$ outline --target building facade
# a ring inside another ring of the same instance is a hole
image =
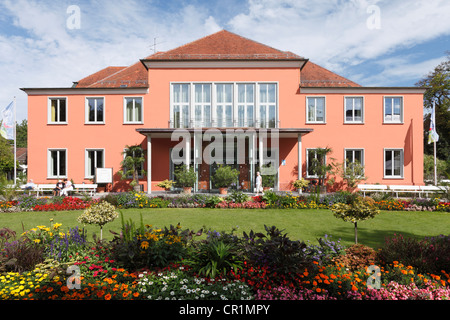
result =
[[[363,87],[293,53],[278,50],[224,30],[166,52],[158,52],[127,67],[108,67],[74,83],[70,88],[23,88],[28,97],[28,176],[37,183],[52,183],[61,178],[71,179],[76,183],[90,183],[95,180],[95,168],[112,168],[114,180],[109,189],[118,191],[127,189],[129,182],[118,175],[126,146],[140,144],[145,151],[146,161],[139,181],[148,193],[160,189],[155,185],[166,179],[174,179],[174,172],[179,165],[186,165],[195,168],[198,180],[194,188],[198,191],[208,191],[217,189],[211,177],[220,164],[231,165],[239,171],[238,189],[254,191],[256,171],[264,171],[275,175],[273,186],[274,190],[291,190],[293,181],[299,178],[316,179],[310,165],[317,156],[317,148],[329,148],[333,151],[326,158],[327,163],[362,163],[367,183],[423,185],[423,89],[414,87]]]

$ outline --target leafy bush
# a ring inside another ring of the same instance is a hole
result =
[[[186,256],[186,243],[192,237],[192,233],[188,230],[180,231],[181,225],[166,227],[163,229],[157,229],[150,225],[144,225],[141,218],[141,224],[137,227],[133,221],[125,222],[122,214],[122,230],[120,235],[116,235],[111,243],[111,250],[114,258],[119,264],[132,269],[155,267],[164,267],[173,262],[178,261]]]
[[[0,251],[0,255],[2,264],[0,267],[0,270],[3,269],[6,271],[18,272],[20,273],[26,271],[32,270],[36,264],[41,263],[44,259],[44,248],[37,243],[32,241],[26,237],[20,237],[20,239],[9,242],[4,243],[4,248]]]
[[[266,235],[260,233],[256,233],[252,231],[248,234],[244,232],[243,236],[245,253],[250,263],[256,266],[267,266],[271,271],[283,274],[295,273],[310,265],[312,261],[304,252],[306,245],[303,241],[294,241],[288,238],[287,234],[278,229],[274,226],[268,228],[265,224]]]
[[[245,194],[241,191],[233,190],[226,198],[227,201],[237,203],[242,203],[247,201],[251,198],[249,196]]]
[[[220,165],[217,169],[214,174],[211,178],[217,188],[229,188],[232,183],[236,182],[239,174],[238,170],[231,167],[232,166]]]
[[[450,236],[441,235],[436,237],[428,237],[421,240],[413,238],[408,238],[401,235],[395,235],[394,237],[386,239],[386,243],[380,252],[380,258],[386,263],[391,263],[394,261],[399,261],[404,264],[409,265],[415,268],[420,272],[425,273],[438,273],[442,270],[450,270]]]
[[[112,221],[118,217],[118,213],[116,212],[116,208],[108,202],[104,201],[94,204],[85,210],[77,219],[78,222],[86,224],[95,224],[101,227],[101,233],[102,229],[105,224]],[[102,237],[102,232],[100,236]]]
[[[325,235],[324,238],[317,239],[319,245],[314,245],[308,244],[304,251],[312,260],[317,261],[321,265],[325,265],[331,262],[333,258],[337,257],[345,252],[345,246],[341,245],[339,240],[337,241],[333,241],[331,236]]]
[[[203,276],[214,278],[219,275],[225,275],[230,269],[235,271],[241,268],[243,261],[239,246],[234,242],[226,242],[216,237],[211,237],[210,239],[194,244],[194,248],[188,258],[183,262],[192,267],[193,271]]]
[[[339,256],[333,259],[335,262],[343,264],[345,268],[347,268],[352,271],[365,270],[368,266],[373,265],[377,265],[379,262],[378,253],[373,249],[367,246],[360,244],[355,244],[345,249],[345,254]]]

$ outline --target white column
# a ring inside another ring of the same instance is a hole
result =
[[[147,193],[150,194],[151,194],[151,181],[152,181],[151,177],[152,161],[151,142],[151,137],[149,133],[147,136],[147,185],[148,185],[147,189]]]
[[[259,168],[260,172],[262,171],[263,163],[263,158],[264,146],[263,139],[261,137],[261,133],[259,133],[258,138],[258,143],[259,147],[258,151],[259,161]]]
[[[185,150],[186,151],[185,158],[185,165],[188,170],[190,166],[191,144],[191,138],[189,135],[189,139],[186,139],[186,143]]]
[[[298,179],[300,180],[302,177],[302,135],[300,134],[298,134]]]

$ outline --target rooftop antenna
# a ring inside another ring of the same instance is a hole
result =
[[[156,37],[154,37],[153,45],[150,45],[151,49],[154,52],[152,53],[156,53],[158,52],[156,48],[157,45],[165,42],[166,41],[160,42],[157,43],[156,39],[158,38]]]

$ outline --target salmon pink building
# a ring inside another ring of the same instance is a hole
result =
[[[217,189],[211,177],[220,164],[231,165],[239,171],[238,187],[243,190],[254,191],[256,173],[269,164],[274,176],[273,190],[291,190],[293,181],[301,177],[308,179],[317,179],[310,166],[319,148],[331,148],[332,152],[326,158],[327,163],[363,163],[367,182],[389,185],[423,185],[423,89],[415,87],[365,87],[342,77],[294,53],[279,50],[224,30],[166,52],[158,52],[129,66],[113,66],[107,67],[76,82],[71,87],[55,88],[23,88],[28,96],[28,175],[36,183],[53,183],[62,178],[72,179],[77,184],[95,181],[95,168],[112,168],[113,178],[110,190],[126,190],[130,181],[121,179],[118,173],[126,146],[140,144],[144,150],[146,161],[140,173],[140,183],[148,193],[161,189],[155,185],[166,179],[173,179],[177,166],[184,165],[195,168],[197,175],[196,191],[213,191]]]

